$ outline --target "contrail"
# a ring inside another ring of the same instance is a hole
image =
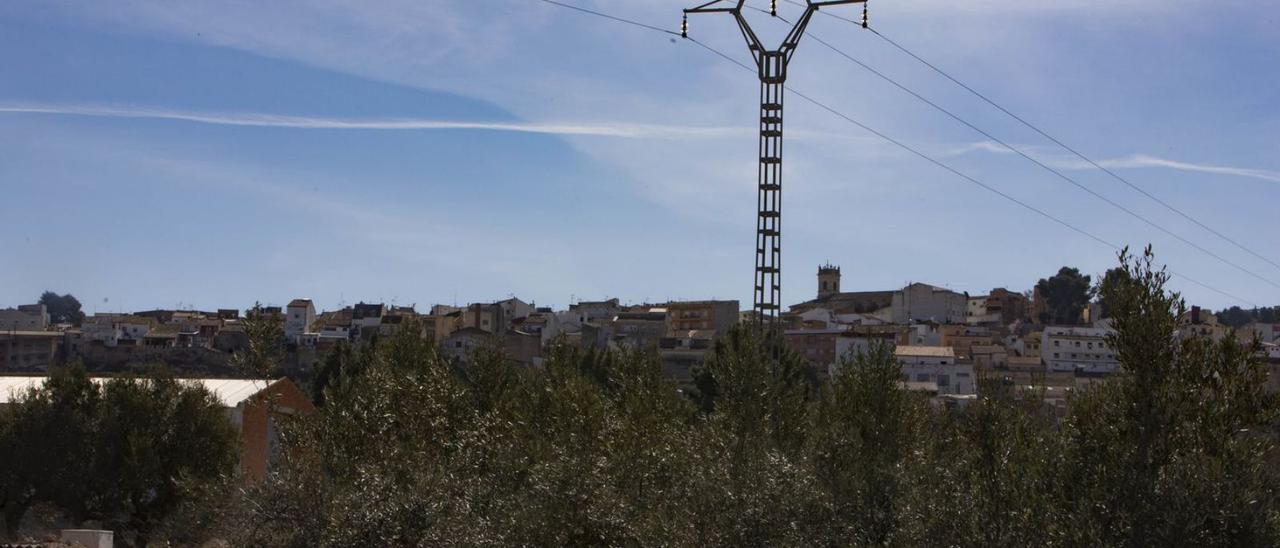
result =
[[[1125,158],[1106,160],[1099,163],[1107,167],[1124,168],[1144,168],[1148,167],[1165,168],[1185,171],[1227,175],[1252,178],[1274,182],[1280,182],[1280,172],[1257,169],[1190,163],[1138,154]]]
[[[160,109],[82,105],[11,105],[0,105],[0,113],[23,114],[40,114],[172,120],[216,125],[308,129],[404,130],[471,130],[512,132],[574,136],[589,136],[623,138],[655,138],[674,139],[711,138],[751,132],[749,128],[701,127],[619,123],[541,123],[519,122],[484,122],[410,118],[368,119],[291,116],[260,113],[217,113]]]
[[[1162,158],[1144,154],[1134,154],[1126,157],[1099,160],[1097,164],[1110,169],[1133,169],[1154,168],[1242,177],[1280,183],[1280,171],[1194,163]],[[1081,170],[1096,170],[1094,166],[1078,159],[1051,154],[1043,151],[1043,147],[1025,146],[1021,148],[1034,150],[1033,154],[1049,164],[1062,169]],[[985,152],[997,154],[1009,154],[1010,150],[996,143],[988,141],[980,141],[950,148],[943,153],[950,156],[959,156],[977,152]]]

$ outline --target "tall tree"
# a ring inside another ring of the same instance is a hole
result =
[[[890,345],[878,341],[866,352],[842,357],[836,372],[822,392],[822,398],[814,406],[810,453],[818,483],[830,496],[834,514],[844,517],[833,522],[833,544],[876,546],[907,543],[900,535],[904,521],[910,520],[909,491],[914,474],[932,474],[923,461],[929,425],[927,399],[921,394],[901,389],[902,370]]]
[[[1085,391],[1072,400],[1072,413],[1062,428],[1069,442],[1062,479],[1068,505],[1066,521],[1084,526],[1070,528],[1072,545],[1256,546],[1275,545],[1277,537],[1277,476],[1266,460],[1276,451],[1271,428],[1277,417],[1276,399],[1265,391],[1266,370],[1256,357],[1257,349],[1229,337],[1217,342],[1207,338],[1176,339],[1171,337],[1186,306],[1178,294],[1167,292],[1168,272],[1155,266],[1149,247],[1142,257],[1120,256],[1129,280],[1108,287],[1106,298],[1114,305],[1114,335],[1108,340],[1122,364],[1122,371],[1100,387]]]
[[[1111,316],[1113,308],[1112,303],[1108,300],[1108,296],[1114,292],[1111,289],[1113,286],[1130,281],[1129,272],[1122,267],[1115,267],[1117,268],[1108,269],[1099,281],[1095,290],[1102,313],[1102,317],[1106,318]]]
[[[82,310],[82,306],[78,299],[70,294],[60,295],[51,291],[45,291],[41,296],[38,303],[46,306],[51,322],[57,324],[71,324],[77,327],[81,324],[85,316]]]
[[[92,490],[94,477],[91,465],[96,446],[91,440],[97,424],[99,392],[82,367],[77,364],[70,367],[55,369],[47,382],[24,393],[2,411],[6,439],[0,441],[0,460],[3,464],[0,474],[0,502],[4,507],[6,527],[11,535],[16,531],[29,507],[36,502],[48,502],[60,508],[76,521],[86,518],[96,496]]]
[[[1068,325],[1078,324],[1081,320],[1081,313],[1091,300],[1094,290],[1091,284],[1091,276],[1083,275],[1078,269],[1063,266],[1053,277],[1039,280],[1035,287],[1046,302],[1049,322]]]
[[[239,455],[238,436],[219,400],[202,386],[182,383],[160,370],[143,379],[113,379],[103,387],[96,437],[89,442],[95,444],[94,472],[100,493],[103,517],[138,535],[137,545],[146,546],[149,533],[180,505],[193,487],[222,479],[233,473]]]
[[[247,340],[246,346],[234,354],[231,362],[246,375],[253,378],[266,378],[279,366],[283,356],[284,342],[283,317],[275,314],[269,314],[260,303],[255,303],[254,307],[248,310],[244,319],[239,322]]]

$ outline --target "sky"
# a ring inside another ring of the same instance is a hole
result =
[[[751,308],[759,84],[753,75],[686,40],[532,0],[112,0],[11,0],[0,4],[0,245],[0,308],[32,302],[45,290],[75,294],[89,313],[165,308],[239,308],[309,297],[325,310],[362,301],[426,307],[518,297],[545,307],[610,297],[638,303],[683,299],[737,299]],[[870,5],[872,25],[882,33],[1151,194],[1267,259],[1242,250],[1084,163],[856,25],[816,16],[807,36],[820,38],[1108,199],[1178,236],[1170,236],[1012,153],[812,40],[803,41],[789,67],[789,86],[1008,195],[1117,245],[1152,246],[1190,304],[1212,307],[1280,305],[1280,104],[1280,5],[1268,0],[1189,4],[1155,0],[968,0],[877,0]],[[820,263],[841,265],[844,291],[885,290],[921,281],[977,295],[999,286],[1022,291],[1067,265],[1096,276],[1117,264],[1116,251],[906,152],[792,94],[787,102],[783,226],[784,303],[812,299]],[[561,0],[671,30],[679,29],[681,0]],[[691,16],[690,36],[745,63],[749,53],[728,15]],[[746,15],[766,43],[778,43],[787,24],[750,10]],[[780,15],[793,20],[801,8],[780,1]],[[857,19],[858,6],[823,10]]]

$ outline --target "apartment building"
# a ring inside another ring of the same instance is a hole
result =
[[[1120,366],[1114,351],[1107,339],[1113,330],[1103,327],[1048,326],[1044,329],[1041,356],[1049,371],[1066,372],[1071,371],[1087,373],[1104,374],[1115,372]]]
[[[667,332],[672,334],[691,331],[711,331],[717,337],[726,333],[739,321],[739,302],[735,300],[708,300],[704,301],[669,302],[664,307],[667,311]]]

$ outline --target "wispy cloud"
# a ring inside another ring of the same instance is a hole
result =
[[[1188,172],[1234,176],[1280,183],[1280,171],[1241,167],[1194,163],[1164,158],[1143,154],[1134,154],[1129,156],[1097,160],[1098,165],[1108,169],[1144,169],[1148,168],[1169,169]],[[1090,170],[1097,169],[1094,165],[1077,157],[1055,154],[1046,147],[1019,145],[1014,145],[1019,149],[1047,164],[1059,169],[1082,170]],[[985,152],[999,154],[1013,154],[1012,150],[998,143],[990,141],[980,141],[946,149],[942,154],[946,156],[959,156],[977,152]]]
[[[1099,163],[1105,167],[1112,168],[1164,168],[1184,171],[1245,177],[1280,183],[1280,172],[1267,170],[1248,168],[1191,163],[1138,154],[1123,158],[1106,160]]]
[[[19,114],[41,114],[123,118],[171,120],[205,124],[236,126],[305,129],[372,130],[473,130],[598,137],[680,139],[717,138],[751,131],[746,128],[680,126],[624,123],[620,122],[554,123],[469,121],[411,118],[370,119],[298,116],[263,113],[222,113],[145,108],[102,106],[92,105],[0,104],[0,113]]]

